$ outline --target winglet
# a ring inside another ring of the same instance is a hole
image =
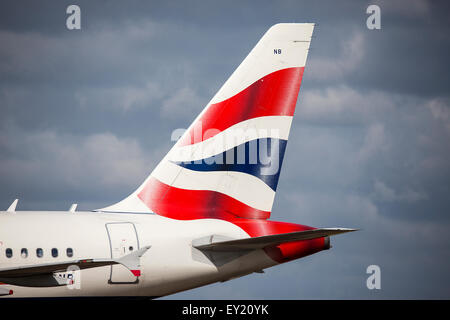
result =
[[[9,212],[14,213],[16,211],[16,207],[18,202],[18,199],[15,199],[6,211]]]
[[[131,271],[133,275],[137,277],[141,275],[140,264],[140,259],[151,246],[145,246],[136,251],[135,251],[116,260],[117,263],[121,264],[127,268]]]
[[[69,210],[69,212],[74,213],[76,211],[77,205],[75,202],[74,204],[72,204]]]
[[[6,288],[1,288],[0,286],[0,296],[12,295],[13,294],[13,290]]]

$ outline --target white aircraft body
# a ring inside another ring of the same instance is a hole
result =
[[[291,23],[272,26],[140,187],[125,199],[108,207],[88,212],[77,212],[75,204],[67,211],[16,211],[16,199],[7,211],[0,212],[0,296],[9,298],[32,297],[72,297],[85,296],[160,297],[197,287],[246,275],[330,248],[329,236],[354,230],[341,228],[315,228],[297,224],[269,220],[314,25]]]

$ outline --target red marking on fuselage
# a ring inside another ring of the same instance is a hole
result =
[[[276,262],[281,263],[307,256],[325,249],[325,243],[324,238],[317,238],[319,239],[305,240],[285,243],[265,248],[264,250],[268,256]],[[316,228],[292,223],[273,221],[250,219],[235,219],[230,221],[242,229],[252,237],[256,237],[302,231],[311,230]]]
[[[300,231],[315,229],[308,226],[290,223],[264,220],[270,216],[270,212],[261,211],[248,206],[230,197],[220,193],[211,191],[193,190],[186,190],[168,186],[160,182],[156,179],[150,178],[143,190],[137,195],[151,210],[160,215],[179,220],[192,220],[206,218],[214,218],[228,221],[236,225],[242,229],[252,237],[286,233]],[[281,263],[295,259],[315,253],[324,249],[325,245],[324,238],[299,241],[286,243],[264,249],[265,251],[274,261]]]

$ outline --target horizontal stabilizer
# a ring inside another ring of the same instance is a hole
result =
[[[146,246],[125,256],[116,260],[108,259],[86,259],[55,263],[39,264],[10,268],[0,268],[0,277],[2,280],[6,278],[12,278],[34,276],[39,275],[50,274],[58,272],[65,272],[69,267],[74,266],[78,267],[80,270],[111,265],[118,264],[122,264],[132,272],[136,276],[140,276],[140,258],[151,246]]]
[[[219,241],[215,242],[213,241],[214,237],[209,237],[212,242],[204,244],[197,243],[193,243],[194,247],[200,250],[217,251],[254,250],[289,242],[308,240],[335,235],[348,232],[356,231],[358,229],[336,228],[322,228],[311,230],[287,233],[256,237],[235,240]]]

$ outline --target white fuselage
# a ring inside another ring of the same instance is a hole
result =
[[[225,263],[218,263],[191,245],[193,240],[214,234],[235,239],[250,237],[247,233],[237,226],[227,221],[215,219],[205,219],[185,221],[171,219],[152,214],[130,214],[86,212],[74,212],[21,211],[13,213],[0,212],[0,268],[17,267],[27,265],[53,263],[84,259],[117,258],[146,245],[152,246],[141,258],[141,276],[135,277],[122,265],[107,266],[83,270],[75,273],[78,286],[38,287],[17,286],[2,284],[1,287],[13,290],[14,294],[7,297],[104,296],[140,296],[157,297],[248,274],[277,264],[261,250],[256,250]],[[67,248],[73,249],[73,257],[68,257]],[[42,249],[43,257],[37,256],[37,249]],[[6,249],[13,254],[7,258]],[[21,253],[26,248],[27,256]]]
[[[127,296],[159,297],[219,281],[224,281],[309,255],[329,248],[329,236],[353,230],[331,229],[319,229],[293,223],[270,221],[278,181],[311,40],[314,24],[281,23],[271,27],[143,183],[125,199],[95,212],[64,212],[30,211],[16,212],[17,199],[0,216],[0,297]],[[67,269],[74,266],[84,269],[76,271]]]

